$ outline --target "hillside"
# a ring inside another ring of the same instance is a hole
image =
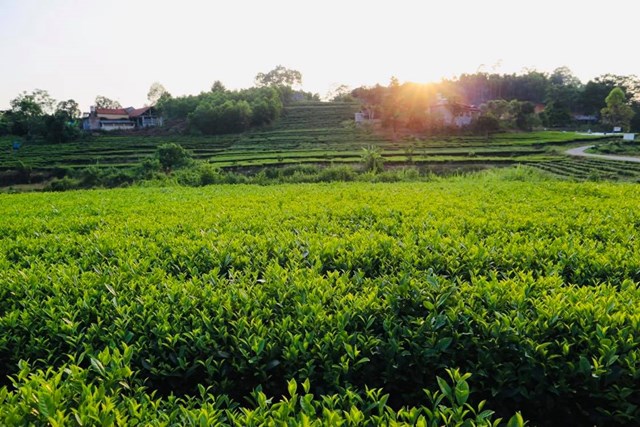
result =
[[[306,163],[320,164],[341,163],[359,163],[363,147],[372,145],[380,147],[388,166],[414,164],[436,168],[446,166],[463,170],[478,167],[557,159],[557,154],[549,150],[551,146],[575,143],[590,138],[570,133],[551,132],[512,134],[497,134],[488,141],[479,137],[457,136],[393,141],[384,139],[373,131],[356,128],[353,124],[353,115],[358,105],[341,103],[301,103],[287,107],[284,116],[271,127],[239,134],[212,136],[126,136],[106,135],[94,137],[86,141],[56,145],[26,143],[16,152],[11,151],[11,138],[0,139],[0,170],[30,169],[37,171],[50,171],[62,168],[78,168],[90,166],[107,167],[126,167],[139,162],[154,153],[157,146],[169,142],[178,143],[192,152],[195,158],[206,160],[223,168],[254,167]]]

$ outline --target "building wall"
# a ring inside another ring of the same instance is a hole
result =
[[[447,105],[436,105],[429,108],[431,114],[441,119],[444,125],[450,126],[453,125],[460,127],[468,126],[472,123],[474,118],[477,117],[478,113],[474,111],[470,111],[464,110],[461,114],[454,117]]]
[[[134,129],[136,125],[132,122],[128,123],[114,123],[104,122],[105,121],[101,122],[100,128],[105,131],[120,130],[127,130]]]
[[[125,119],[123,120],[129,119],[129,116],[127,115],[107,114],[98,114],[98,118],[106,120],[120,120]]]

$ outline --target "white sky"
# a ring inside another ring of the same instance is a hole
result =
[[[364,1],[354,0],[291,1],[287,0],[168,1],[162,0],[109,1],[77,0],[0,0],[0,109],[4,109],[22,90],[45,89],[57,100],[74,98],[85,112],[97,94],[119,100],[125,106],[142,106],[151,83],[158,80],[175,96],[208,90],[215,80],[220,80],[230,89],[250,87],[257,72],[266,72],[280,64],[303,72],[303,89],[324,95],[332,85],[343,83],[353,87],[378,83],[386,85],[393,74],[403,81],[425,82],[475,71],[484,63],[483,71],[518,72],[528,66],[545,72],[566,64],[582,81],[605,73],[640,74],[640,34],[634,25],[640,15],[639,0],[580,1],[558,0],[519,1],[515,0]]]

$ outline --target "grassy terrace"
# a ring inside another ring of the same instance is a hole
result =
[[[479,137],[444,137],[395,141],[387,140],[374,133],[354,128],[352,124],[353,114],[358,108],[353,104],[321,103],[301,103],[287,108],[285,116],[273,127],[240,134],[213,136],[124,136],[108,135],[96,137],[89,141],[60,145],[26,144],[16,153],[11,152],[11,138],[0,138],[0,169],[14,169],[21,164],[36,169],[45,169],[63,167],[109,166],[120,167],[130,165],[152,155],[159,144],[175,142],[190,150],[196,158],[206,160],[221,167],[251,167],[298,163],[359,163],[362,147],[372,145],[380,147],[388,164],[456,162],[502,162],[542,161],[557,157],[551,147],[598,139],[564,132],[547,132],[495,135],[489,140]]]
[[[580,181],[591,180],[606,180],[623,181],[640,182],[640,163],[625,162],[619,161],[579,157],[581,158],[565,158],[546,161],[527,163],[531,166],[560,178]]]

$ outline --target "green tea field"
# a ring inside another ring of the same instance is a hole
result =
[[[423,183],[345,183],[260,186],[225,185],[196,188],[142,188],[0,195],[0,425],[347,425],[488,425],[586,425],[638,425],[640,421],[640,195],[635,184],[577,183],[547,180],[521,182],[505,171]]]

